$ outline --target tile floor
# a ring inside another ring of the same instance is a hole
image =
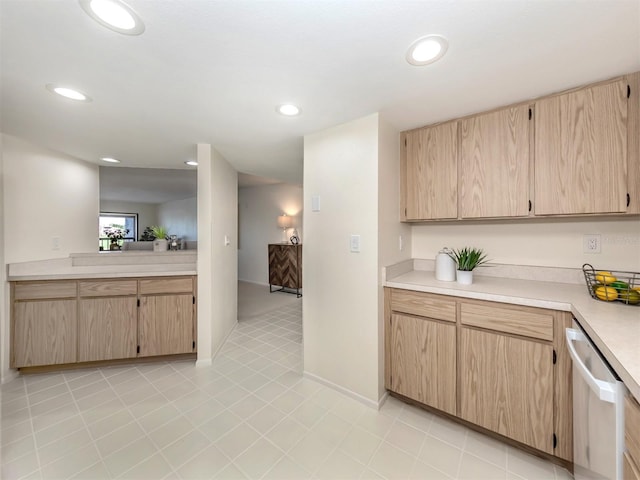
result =
[[[379,412],[301,376],[301,302],[294,306],[239,323],[211,367],[195,368],[192,361],[84,370],[21,377],[1,387],[1,450],[3,479],[101,479],[105,478],[142,479],[303,479],[307,478],[324,479],[570,479],[570,475],[562,469],[390,397]]]

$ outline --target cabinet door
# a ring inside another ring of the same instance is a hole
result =
[[[140,349],[139,356],[149,356],[188,353],[193,352],[193,296],[189,293],[179,295],[169,295],[145,296],[140,299],[139,324],[139,341]]]
[[[268,249],[269,273],[269,284],[274,285],[282,285],[282,261],[283,257],[282,252],[282,245],[269,244]]]
[[[78,361],[83,362],[88,361],[107,360],[123,358],[131,358],[136,356],[137,336],[137,297],[113,297],[111,298],[93,298],[80,300],[80,318],[78,326]]]
[[[460,120],[461,149],[460,154],[460,214],[462,218],[503,217],[528,216],[529,207],[529,106],[518,106]]]
[[[439,125],[407,132],[405,138],[406,178],[404,182],[406,199],[406,220],[440,219],[457,218],[457,122],[450,122]]]
[[[625,212],[626,208],[627,184],[627,84],[623,82],[615,82],[541,100],[535,103],[535,215]]]
[[[394,313],[391,318],[391,354],[390,361],[392,390],[400,394],[452,414],[456,414],[456,324],[447,324],[420,317],[407,316]]]
[[[77,300],[49,300],[47,301],[30,301],[18,302],[14,303],[13,357],[14,361],[12,366],[17,368],[35,366],[72,363],[76,361],[77,307]]]
[[[462,327],[459,355],[460,367],[460,417],[468,421],[548,453],[553,454],[553,350],[552,345]]]

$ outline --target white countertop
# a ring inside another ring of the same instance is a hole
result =
[[[631,306],[616,302],[610,303],[594,300],[588,293],[586,285],[523,280],[474,275],[473,284],[468,286],[460,285],[455,282],[436,281],[434,271],[412,270],[384,280],[384,286],[461,297],[551,309],[571,312],[636,399],[640,399],[640,306]]]
[[[171,252],[145,252],[134,251],[130,252],[120,252],[81,254],[73,254],[65,258],[9,264],[6,278],[10,281],[53,280],[87,278],[114,278],[160,276],[197,275],[197,251]]]

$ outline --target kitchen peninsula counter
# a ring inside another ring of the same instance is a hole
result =
[[[420,269],[422,261],[429,267],[430,261],[410,260],[384,269],[383,285],[387,287],[482,300],[571,312],[636,399],[640,399],[640,306],[625,305],[620,302],[602,302],[591,298],[585,284],[552,282],[543,280],[545,270],[552,272],[554,269],[539,269],[540,273],[537,280],[497,277],[493,271],[490,277],[475,272],[473,285],[461,285],[454,282],[437,281],[433,269]],[[580,278],[581,271],[577,270],[568,274],[561,272],[564,276],[575,280]],[[523,267],[527,269],[534,269],[537,267]]]
[[[66,258],[17,263],[9,264],[7,268],[7,281],[28,281],[51,280],[106,278],[149,277],[154,276],[188,276],[197,274],[197,250],[183,250],[179,251],[153,252],[147,251],[126,251],[72,254]]]

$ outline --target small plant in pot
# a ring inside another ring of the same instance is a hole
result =
[[[152,226],[151,231],[155,239],[153,242],[153,252],[166,251],[168,248],[168,232],[166,228],[161,226]]]
[[[482,249],[466,247],[458,250],[454,249],[449,255],[456,263],[457,268],[456,273],[457,282],[460,284],[471,285],[473,280],[473,270],[477,267],[488,262],[486,255]]]

